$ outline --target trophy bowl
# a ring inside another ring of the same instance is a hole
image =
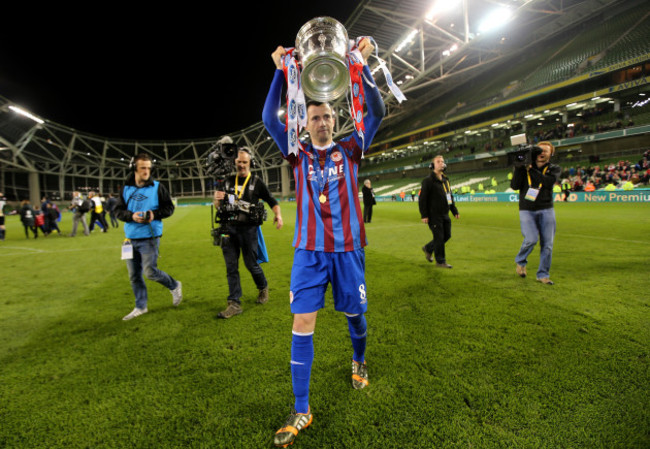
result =
[[[302,87],[306,97],[315,100],[325,102],[334,100],[345,94],[349,84],[349,76],[346,59],[349,47],[348,35],[344,26],[336,20],[330,17],[317,17],[304,24],[297,34],[295,46],[297,57],[302,67],[301,76]]]

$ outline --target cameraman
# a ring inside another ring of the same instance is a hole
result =
[[[433,158],[431,165],[432,171],[431,175],[423,180],[421,192],[419,199],[419,208],[422,222],[428,225],[433,235],[433,240],[422,247],[427,261],[431,262],[435,259],[437,268],[453,268],[446,261],[445,244],[451,237],[451,221],[449,217],[450,210],[455,218],[459,219],[459,213],[456,207],[448,178],[443,174],[446,167],[443,156],[438,155]]]
[[[532,164],[515,167],[511,184],[511,188],[519,191],[519,210],[521,231],[524,238],[522,245],[515,259],[516,265],[516,273],[522,278],[526,277],[527,259],[539,239],[540,242],[540,262],[537,274],[537,281],[549,285],[554,285],[549,277],[552,255],[553,244],[556,227],[556,222],[553,205],[553,187],[559,179],[561,174],[561,168],[557,165],[550,163],[550,159],[555,151],[554,145],[547,141],[537,143],[538,149],[534,147]]]
[[[217,190],[214,194],[214,204],[218,211],[224,202],[232,205],[236,205],[240,212],[235,211],[233,219],[225,225],[224,232],[227,236],[221,240],[221,246],[226,264],[229,292],[227,308],[218,314],[219,318],[228,318],[242,313],[241,300],[242,292],[238,267],[239,256],[241,251],[246,268],[250,272],[259,291],[257,303],[262,304],[268,302],[268,285],[262,269],[258,262],[258,228],[261,223],[253,221],[248,213],[241,211],[240,204],[248,203],[252,206],[256,205],[260,199],[264,200],[272,209],[275,216],[273,221],[279,230],[283,224],[279,203],[271,195],[267,187],[261,179],[250,172],[251,156],[249,150],[243,148],[238,150],[236,162],[236,175],[227,177],[224,183],[224,190]]]

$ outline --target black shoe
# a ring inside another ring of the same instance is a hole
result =
[[[431,253],[426,250],[426,246],[424,246],[423,245],[422,250],[425,254],[426,260],[431,263],[433,262],[433,258]]]

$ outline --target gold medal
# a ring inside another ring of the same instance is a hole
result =
[[[320,204],[321,203],[325,203],[327,201],[327,197],[323,194],[322,193],[319,197]]]

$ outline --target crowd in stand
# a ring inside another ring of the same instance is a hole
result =
[[[630,116],[619,111],[614,116],[607,120],[601,121],[594,124],[590,124],[592,118],[600,116],[606,112],[601,108],[595,108],[591,110],[584,110],[580,119],[568,124],[564,123],[558,123],[553,129],[540,129],[534,132],[533,137],[534,142],[567,138],[582,135],[587,135],[604,132],[611,130],[634,126],[634,121]]]
[[[628,160],[621,160],[617,163],[604,166],[597,165],[584,167],[580,166],[571,167],[564,170],[562,174],[562,190],[581,191],[586,191],[604,188],[611,185],[615,188],[633,187],[638,185],[642,185],[646,186],[650,184],[650,150],[646,150],[639,161],[635,163]]]

